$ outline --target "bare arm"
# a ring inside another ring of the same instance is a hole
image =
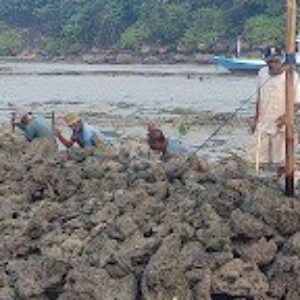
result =
[[[75,141],[72,139],[69,140],[64,137],[60,131],[56,129],[55,131],[55,135],[64,146],[68,148],[72,147],[74,145]]]

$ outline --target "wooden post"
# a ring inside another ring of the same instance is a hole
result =
[[[237,42],[236,57],[240,57],[241,51],[241,36],[238,36],[237,41]]]
[[[15,127],[16,123],[15,125],[16,119],[16,112],[12,112],[11,119],[12,132],[14,133],[15,131]]]
[[[53,142],[55,143],[56,140],[55,135],[55,112],[53,111],[51,111],[51,122],[52,138]]]
[[[286,169],[286,196],[294,196],[294,100],[295,96],[294,75],[294,68],[290,67],[286,72]],[[286,41],[286,51],[287,55],[291,54],[295,52],[296,25],[296,0],[287,0],[287,6]]]

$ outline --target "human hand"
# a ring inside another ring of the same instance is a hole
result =
[[[61,135],[61,130],[57,128],[54,128],[54,135],[57,137]]]
[[[286,125],[286,116],[285,114],[281,116],[275,121],[278,128],[280,129],[284,126]]]
[[[258,121],[256,118],[251,126],[251,132],[254,133],[256,131],[258,123]]]

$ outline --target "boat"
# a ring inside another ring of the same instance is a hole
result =
[[[237,57],[229,58],[221,56],[215,56],[213,60],[213,63],[224,68],[233,73],[258,73],[258,72],[262,67],[266,65],[265,61],[261,59],[241,58]],[[299,73],[300,71],[300,53],[296,53],[296,69]]]
[[[221,56],[215,56],[213,62],[213,63],[226,69],[231,72],[252,72],[257,73],[262,67],[266,65],[265,61],[261,59],[242,58],[238,57],[229,58]]]
[[[240,37],[238,37],[237,42],[237,47],[236,56],[232,57],[219,56],[215,56],[213,60],[213,63],[226,69],[231,72],[238,73],[242,72],[249,73],[258,73],[258,72],[262,67],[266,65],[266,63],[263,59],[257,58],[250,58],[242,57],[240,56],[241,50],[241,44]],[[299,73],[300,67],[300,35],[297,35],[296,40],[296,42],[298,50],[296,53],[296,67]]]

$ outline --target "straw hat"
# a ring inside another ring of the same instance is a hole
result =
[[[74,112],[70,112],[64,115],[64,121],[68,124],[66,125],[70,126],[75,123],[81,120],[81,118]]]

